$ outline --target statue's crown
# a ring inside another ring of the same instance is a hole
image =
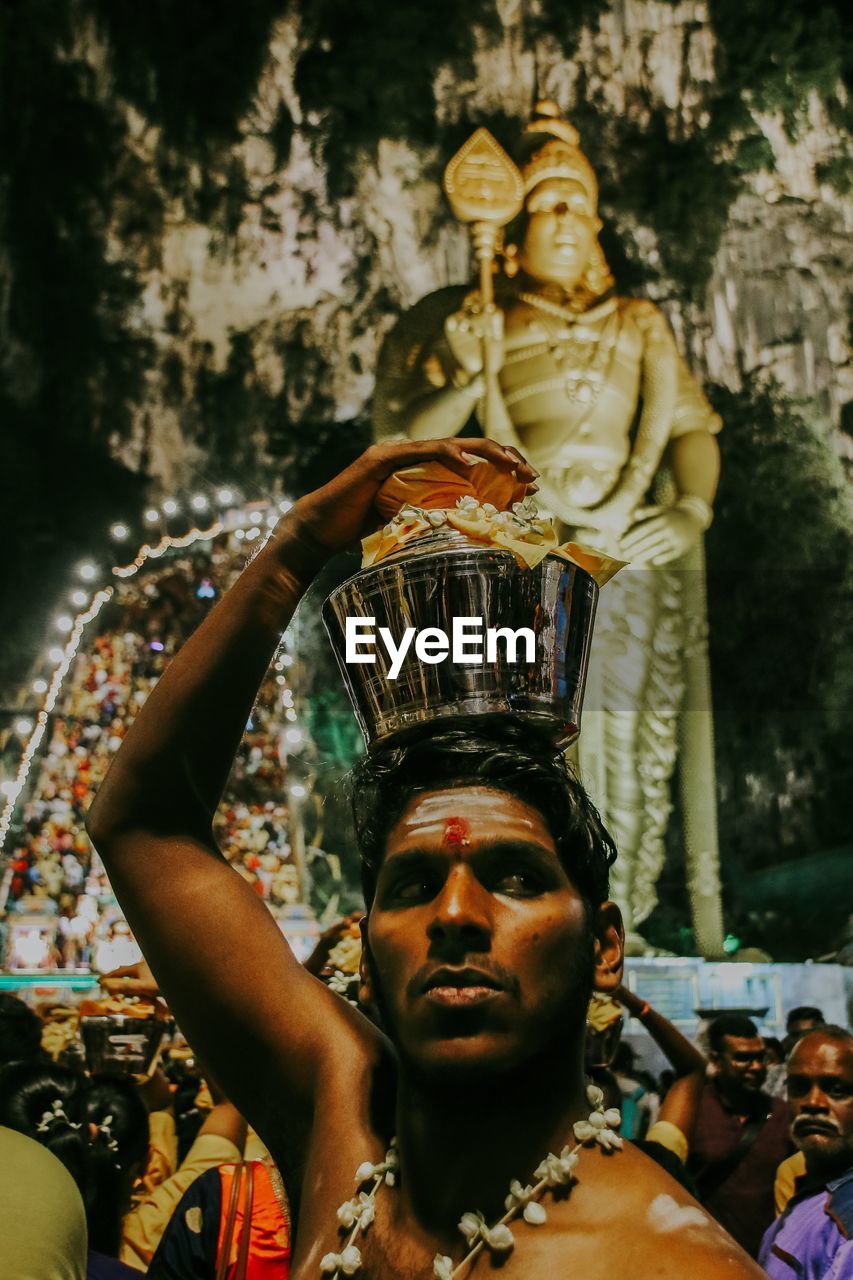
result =
[[[522,169],[525,196],[529,194],[535,187],[548,178],[571,179],[579,182],[587,193],[593,206],[598,206],[598,185],[594,171],[580,147],[579,133],[570,122],[562,118],[557,104],[549,100],[542,100],[536,104],[531,119],[525,127],[524,136],[528,149],[532,146],[533,150]]]

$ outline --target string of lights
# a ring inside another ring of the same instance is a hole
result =
[[[64,613],[57,616],[54,625],[67,638],[64,644],[51,646],[45,656],[53,669],[48,678],[38,677],[31,684],[31,691],[43,699],[34,721],[23,715],[14,723],[15,732],[25,742],[15,777],[0,783],[0,795],[4,801],[0,821],[0,851],[2,855],[15,810],[62,688],[63,682],[75,659],[86,629],[113,595],[116,587],[108,585],[97,590],[93,596],[79,587],[70,593],[71,603],[80,611],[74,616]],[[254,542],[265,531],[267,536],[278,520],[294,504],[287,498],[270,508],[269,502],[248,503],[241,507],[230,507],[237,497],[231,488],[221,487],[215,495],[221,513],[205,529],[195,525],[183,534],[162,533],[157,542],[144,541],[130,562],[112,567],[109,574],[116,580],[130,579],[149,561],[159,559],[172,549],[183,549],[201,541],[209,541],[226,531],[231,532],[237,541]],[[160,523],[164,516],[171,520],[181,512],[182,504],[177,498],[167,498],[159,509],[152,506],[144,512],[144,522],[149,525]],[[99,574],[98,566],[90,560],[77,565],[76,574],[83,583],[94,584]],[[187,504],[196,517],[210,509],[211,502],[203,493],[195,493]],[[118,542],[124,541],[132,535],[129,525],[119,521],[110,528],[111,537]],[[296,721],[292,692],[285,688],[282,703],[287,721]],[[292,726],[286,731],[291,749],[297,749],[303,733]],[[282,653],[276,665],[278,672],[294,661],[291,654]]]

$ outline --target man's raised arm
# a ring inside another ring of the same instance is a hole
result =
[[[531,482],[535,473],[519,455],[490,441],[445,441],[376,445],[325,487],[299,500],[252,562],[170,664],[130,729],[88,815],[87,827],[137,939],[184,1032],[244,1114],[257,1122],[273,1097],[308,1116],[322,1072],[363,1052],[372,1043],[370,1025],[302,969],[293,957],[267,908],[218,851],[212,832],[214,814],[262,678],[299,601],[316,572],[332,554],[356,542],[369,525],[374,499],[384,479],[401,467],[436,459],[464,475],[474,454]]]

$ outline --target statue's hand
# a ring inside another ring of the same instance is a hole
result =
[[[473,300],[461,310],[450,315],[445,322],[444,328],[446,340],[458,367],[458,374],[453,380],[461,385],[469,383],[483,372],[487,346],[489,370],[493,373],[500,372],[504,359],[503,312],[492,303],[484,310]]]
[[[676,506],[666,508],[651,506],[639,510],[631,527],[622,539],[620,547],[621,554],[632,564],[644,563],[656,566],[663,566],[684,554],[695,542],[702,532],[704,527],[700,517],[693,512]]]

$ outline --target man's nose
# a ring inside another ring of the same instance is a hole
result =
[[[814,1084],[807,1094],[801,1099],[801,1110],[811,1112],[824,1112],[829,1109],[829,1105],[827,1097],[823,1090],[818,1084]]]
[[[489,907],[490,897],[469,867],[459,865],[452,869],[446,880],[441,892],[435,900],[433,919],[427,930],[431,942],[464,944],[465,949],[488,949],[492,932],[492,923]]]

